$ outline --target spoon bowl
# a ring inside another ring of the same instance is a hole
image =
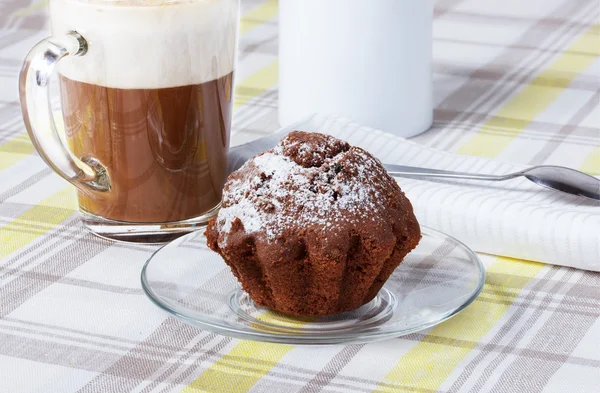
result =
[[[588,174],[570,168],[558,166],[537,166],[521,172],[529,180],[541,186],[566,193],[583,197],[589,198],[593,200],[600,201],[600,180]]]

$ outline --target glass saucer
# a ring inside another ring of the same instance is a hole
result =
[[[195,232],[176,239],[155,252],[146,263],[141,274],[142,287],[147,295],[156,305],[185,322],[202,329],[237,338],[278,343],[315,345],[370,342],[405,335],[431,327],[457,314],[475,299],[483,287],[485,276],[484,267],[476,255],[466,246],[449,235],[422,226],[423,238],[415,250],[410,253],[392,275],[377,296],[371,302],[356,310],[328,317],[301,318],[289,316],[257,306],[242,289],[219,255],[208,249],[203,232]]]

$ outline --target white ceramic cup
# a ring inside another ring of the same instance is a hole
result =
[[[432,30],[433,8],[432,0],[280,0],[279,5],[279,120],[283,127],[313,113],[346,116],[360,123],[403,137],[410,137],[423,132],[431,126],[433,114],[432,91]]]

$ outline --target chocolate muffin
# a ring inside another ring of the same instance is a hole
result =
[[[250,297],[258,304],[284,313],[301,316],[320,316],[336,314],[358,308],[373,299],[391,274],[420,240],[420,229],[411,204],[394,180],[387,173],[379,161],[364,150],[327,135],[296,131],[289,134],[277,146],[254,157],[228,178],[224,190],[221,211],[209,224],[206,233],[208,246],[221,255]]]

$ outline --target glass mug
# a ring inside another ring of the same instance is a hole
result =
[[[20,77],[20,95],[24,121],[32,142],[41,156],[52,169],[76,187],[83,223],[95,234],[112,239],[139,242],[162,242],[192,230],[214,216],[219,208],[226,172],[233,103],[233,83],[239,23],[239,0],[49,0],[50,16],[53,35],[37,44],[26,57]],[[57,64],[65,137],[58,132],[50,104],[49,81]]]

